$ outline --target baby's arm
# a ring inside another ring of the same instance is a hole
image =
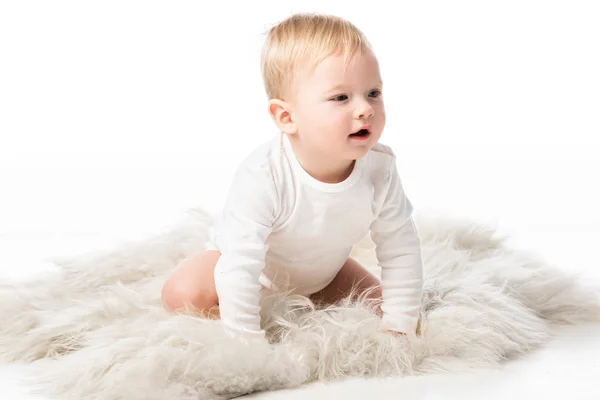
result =
[[[267,238],[271,231],[275,217],[276,193],[272,177],[267,168],[239,169],[232,183],[219,227],[215,238],[222,256],[216,265],[214,278],[219,301],[219,306],[221,319],[227,330],[237,336],[241,334],[241,338],[264,338],[264,333],[260,325],[260,288],[259,277],[264,268],[267,249]]]
[[[413,206],[405,194],[398,173],[394,156],[389,169],[389,177],[387,191],[380,211],[376,219],[371,226],[371,236],[376,246],[376,252],[378,263],[381,268],[382,303],[383,321],[385,326],[390,330],[415,335],[421,302],[423,279],[421,248],[420,239],[412,218]]]

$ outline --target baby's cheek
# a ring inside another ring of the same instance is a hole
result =
[[[342,115],[336,115],[330,117],[330,125],[332,130],[339,133],[348,134],[352,133],[352,118]]]
[[[331,137],[335,132],[339,130],[339,120],[335,119],[330,116],[320,116],[314,120],[315,127],[315,131],[321,133],[327,133],[327,135],[319,135],[320,137],[327,136]]]
[[[385,126],[386,120],[386,115],[385,111],[382,106],[381,109],[376,109],[375,111],[375,115],[374,115],[376,122],[379,126],[380,128],[384,128],[382,127]]]

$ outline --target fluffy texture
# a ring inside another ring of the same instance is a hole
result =
[[[412,375],[435,372],[461,372],[476,368],[488,368],[540,346],[549,339],[552,324],[598,322],[600,307],[598,290],[549,265],[534,255],[509,248],[494,228],[467,221],[414,217],[422,240],[425,280],[422,315],[425,322],[423,336],[413,339],[383,333],[380,320],[365,301],[342,303],[319,310],[305,297],[273,295],[263,298],[263,325],[273,344],[248,347],[228,337],[218,321],[165,312],[159,300],[162,285],[182,259],[201,250],[213,218],[196,208],[165,233],[136,243],[124,243],[117,249],[69,258],[56,258],[57,276],[27,283],[0,283],[0,362],[34,362],[39,368],[32,384],[34,391],[67,399],[229,399],[249,392],[293,387],[315,380],[329,380],[352,376]],[[353,256],[376,273],[373,243],[367,238],[354,248]]]

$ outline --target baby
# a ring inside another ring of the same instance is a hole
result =
[[[264,338],[260,315],[260,297],[263,290],[292,292],[310,297],[317,304],[332,304],[350,294],[366,294],[378,305],[384,329],[397,334],[413,335],[417,332],[423,281],[420,240],[412,218],[412,206],[403,189],[397,170],[395,154],[388,146],[378,143],[386,122],[379,66],[371,45],[360,30],[346,20],[329,15],[295,14],[270,29],[262,53],[262,74],[269,101],[268,110],[279,130],[274,138],[254,149],[237,169],[223,211],[215,223],[212,239],[203,253],[186,258],[162,289],[162,302],[171,311],[194,309],[208,311],[215,309],[229,332],[245,338]],[[381,282],[349,255],[354,245],[369,233],[376,246],[377,265],[381,268]]]

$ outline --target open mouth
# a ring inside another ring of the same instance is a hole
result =
[[[362,129],[357,132],[353,133],[349,135],[351,138],[360,139],[365,139],[369,137],[370,136],[370,132],[366,129]]]

